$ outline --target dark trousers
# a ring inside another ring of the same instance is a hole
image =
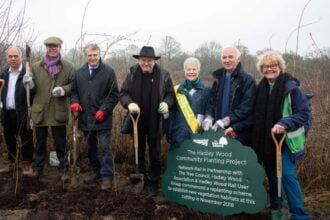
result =
[[[149,167],[148,174],[149,180],[151,184],[158,184],[160,179],[161,168],[160,157],[160,135],[152,136],[142,129],[139,129],[138,139],[138,153],[139,171],[142,173],[146,174],[146,167],[145,162],[146,164],[145,157],[146,143],[148,143],[149,153]]]
[[[113,179],[113,159],[111,149],[111,129],[106,130],[84,131],[84,135],[87,141],[88,145],[88,156],[90,164],[95,174],[103,180],[109,180]]]
[[[33,144],[33,134],[32,130],[28,129],[26,122],[18,123],[17,119],[16,110],[3,110],[4,118],[3,125],[5,140],[8,150],[8,159],[14,162],[16,157],[17,150],[17,146],[19,146],[20,154],[18,155],[22,161],[32,162],[33,152],[34,149]],[[19,136],[21,141],[21,145],[17,145],[18,140],[17,140],[19,134]]]
[[[66,126],[51,126],[51,129],[53,137],[53,142],[56,152],[58,158],[60,163],[59,170],[63,172],[67,170],[68,166],[68,153],[67,149],[66,130]],[[48,126],[44,126],[42,127],[37,127],[35,128],[36,136],[36,145],[35,156],[34,161],[32,166],[34,171],[40,171],[43,169],[47,156],[47,142],[48,130]]]

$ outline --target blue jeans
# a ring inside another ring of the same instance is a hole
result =
[[[308,214],[303,210],[303,201],[302,194],[296,173],[296,164],[291,158],[291,153],[286,145],[283,145],[282,156],[282,188],[286,195],[287,196],[288,204],[291,214],[291,220],[306,220],[310,219]],[[270,187],[269,192],[271,205],[277,207],[283,207],[283,191],[282,196],[279,200],[277,194],[277,183],[276,170],[266,167],[266,172],[269,182]]]
[[[87,139],[88,147],[88,156],[90,164],[95,174],[103,180],[109,180],[113,179],[113,159],[111,149],[111,129],[106,130],[84,131],[85,138]]]

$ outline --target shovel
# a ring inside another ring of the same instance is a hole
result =
[[[78,114],[79,113],[75,112],[73,114],[73,140],[72,155],[73,163],[71,167],[71,173],[70,186],[71,188],[75,188],[78,186],[79,168],[77,165],[77,147],[78,129],[77,122]]]
[[[129,114],[133,124],[133,137],[135,156],[135,172],[134,174],[130,174],[130,179],[131,181],[135,186],[134,192],[139,193],[143,190],[144,186],[144,174],[143,174],[139,172],[138,156],[138,122],[140,115],[140,113],[134,115],[130,113]]]
[[[282,146],[285,139],[286,133],[283,134],[279,142],[277,140],[273,131],[271,131],[271,134],[276,147],[276,169],[277,183],[278,201],[280,201],[282,193],[281,189],[282,183]],[[273,211],[272,212],[272,220],[285,220],[289,219],[288,216],[288,211],[284,209],[282,209],[278,204],[278,209]]]

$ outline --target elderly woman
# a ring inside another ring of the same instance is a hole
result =
[[[185,139],[189,139],[193,133],[197,133],[203,119],[207,103],[209,99],[210,95],[210,87],[204,84],[199,77],[200,69],[201,64],[197,58],[191,57],[185,60],[183,65],[184,69],[185,79],[180,85],[175,86],[176,104],[174,108],[174,112],[171,116],[169,132],[169,136],[171,144],[171,149],[179,147],[179,146]]]
[[[308,99],[299,87],[299,81],[286,72],[285,74],[285,62],[279,53],[272,51],[268,51],[259,57],[257,67],[263,77],[259,84],[255,106],[253,140],[253,147],[257,154],[260,161],[264,164],[270,187],[269,191],[270,197],[271,208],[278,208],[283,206],[283,199],[277,199],[276,156],[276,148],[271,136],[271,132],[277,134],[282,134],[287,131],[295,130],[308,124],[309,114]],[[289,208],[292,215],[290,219],[310,219],[303,209],[303,201],[302,194],[296,174],[296,164],[293,155],[289,149],[285,141],[282,148],[282,183],[284,191],[287,197]],[[292,113],[289,117],[282,117],[284,99],[290,93]]]

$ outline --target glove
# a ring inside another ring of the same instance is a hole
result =
[[[34,83],[31,76],[27,74],[26,73],[23,77],[22,81],[25,87],[27,84],[30,88],[31,89],[34,87]]]
[[[168,113],[168,104],[165,102],[161,102],[158,109],[158,112],[162,114]]]
[[[60,97],[65,95],[65,92],[63,88],[61,87],[55,87],[52,91],[52,95],[55,97]]]
[[[226,129],[224,134],[230,138],[234,139],[238,137],[237,133],[232,129],[234,128],[229,127],[231,128]]]
[[[140,113],[140,109],[138,105],[135,103],[131,103],[128,105],[128,109],[131,114],[139,114]]]
[[[229,125],[230,124],[230,120],[228,116],[224,118],[216,121],[212,128],[214,131],[218,131],[216,130],[220,127],[223,129]]]
[[[97,111],[95,116],[97,121],[100,122],[102,122],[103,121],[105,116],[104,117],[104,112],[100,110]]]
[[[202,125],[204,131],[208,131],[212,126],[213,120],[209,117],[207,117],[207,118],[203,120]]]
[[[70,105],[70,108],[72,112],[77,112],[82,111],[82,108],[80,104],[78,103],[74,103]]]

